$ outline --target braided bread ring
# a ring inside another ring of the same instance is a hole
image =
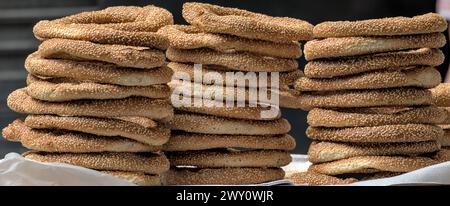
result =
[[[444,62],[444,55],[442,51],[438,49],[420,48],[421,49],[403,51],[383,53],[362,56],[334,59],[332,60],[326,59],[311,61],[307,63],[304,69],[305,76],[311,78],[328,78],[349,75],[378,70],[400,70],[408,67],[421,65],[426,66],[438,66]]]
[[[433,33],[429,34],[425,34],[405,36],[377,37],[353,37],[329,38],[318,40],[313,40],[306,43],[304,49],[305,59],[309,61],[317,59],[328,58],[344,57],[377,53],[388,52],[411,49],[424,48],[439,48],[444,46],[446,42],[445,34],[440,33]]]
[[[50,21],[45,20],[37,23],[33,29],[35,36],[41,40],[56,38],[79,40],[87,41],[104,44],[119,44],[124,45],[154,47],[161,49],[166,49],[169,43],[167,38],[159,34],[155,33],[158,29],[166,25],[173,24],[173,18],[171,13],[164,9],[149,5],[151,6],[140,7],[124,6],[110,7],[103,10],[90,12],[85,12]]]
[[[221,33],[234,35],[252,39],[258,39],[276,42],[286,42],[312,39],[313,35],[312,34],[313,26],[307,22],[293,18],[281,17],[272,17],[239,9],[222,7],[214,5],[202,3],[184,3],[182,14],[185,20],[191,24],[205,31],[213,33]]]
[[[396,17],[377,19],[373,19],[357,21],[345,21],[323,22],[315,26],[313,30],[314,36],[316,38],[338,37],[361,36],[382,36],[401,35],[405,35],[429,33],[442,32],[447,29],[447,23],[445,19],[438,14],[432,13],[416,16],[410,18],[406,17]]]

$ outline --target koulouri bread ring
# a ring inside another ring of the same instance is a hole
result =
[[[28,56],[25,62],[25,67],[28,72],[34,75],[43,77],[66,78],[81,81],[89,81],[101,83],[114,84],[128,86],[146,86],[158,84],[163,84],[170,82],[173,72],[170,68],[166,66],[150,69],[139,69],[127,67],[121,67],[110,63],[86,61],[78,61],[58,59],[45,59],[40,56],[38,51]]]
[[[295,84],[295,89],[301,91],[330,91],[337,90],[360,89],[377,89],[384,88],[407,87],[434,88],[441,82],[441,76],[439,71],[431,67],[426,67],[424,68],[415,68],[403,70],[391,71],[377,71],[358,74],[350,76],[337,77],[333,78],[317,79],[304,77],[300,77]]]
[[[277,58],[273,57],[267,57],[246,52],[224,53],[205,48],[201,49],[178,49],[170,47],[166,50],[166,55],[168,59],[175,62],[188,63],[193,63],[207,65],[218,65],[226,67],[230,69],[241,71],[260,72],[286,72],[293,71],[298,69],[298,62],[294,59]]]
[[[298,100],[301,105],[305,108],[341,108],[364,107],[389,106],[404,106],[427,105],[431,105],[431,92],[426,89],[412,88],[391,88],[389,89],[367,90],[351,90],[337,91],[315,92],[308,92],[300,93]]]
[[[435,106],[446,107],[450,107],[450,83],[441,83],[441,84],[434,88],[430,89],[430,90],[432,94],[433,104],[437,105]]]
[[[56,162],[70,164],[97,170],[125,171],[132,172],[142,172],[146,174],[161,174],[165,172],[169,169],[169,161],[165,156],[153,153],[128,153],[122,152],[118,153],[116,152],[94,153],[52,153],[31,151],[23,154],[26,159],[28,159],[40,162],[49,163]]]
[[[38,130],[30,128],[24,124],[23,120],[18,119],[3,129],[2,134],[7,140],[12,141],[21,142],[22,146],[32,150],[47,152],[57,152],[55,153],[64,152],[74,153],[109,152],[156,152],[161,150],[162,146],[153,146],[125,138],[117,137],[113,137],[99,136],[83,133],[58,130]]]
[[[202,115],[189,113],[183,114],[175,114],[173,118],[166,124],[173,130],[181,130],[187,132],[207,134],[218,134],[253,135],[271,135],[284,134],[289,132],[291,128],[289,122],[285,119],[270,120],[266,121],[248,120],[225,118],[206,115]]]
[[[60,116],[82,116],[105,117],[112,117],[135,116],[148,117],[156,120],[170,118],[173,114],[173,109],[169,100],[157,99],[152,99],[141,97],[132,97],[123,99],[109,100],[77,100],[65,102],[48,102],[34,99],[26,93],[26,90],[22,88],[13,92],[8,96],[7,103],[10,108],[18,113],[31,114],[52,114]]]
[[[105,44],[117,44],[137,46],[156,47],[154,48],[165,49],[169,44],[168,39],[155,32],[160,28],[166,25],[173,24],[173,17],[171,13],[164,9],[150,5],[145,7],[125,6],[110,7],[103,10],[80,13],[73,15],[50,21],[45,20],[39,22],[34,26],[33,31],[36,37],[41,40],[56,38],[70,39],[87,41]]]
[[[172,168],[164,174],[162,178],[164,185],[230,185],[236,185],[255,184],[273,181],[283,179],[285,174],[282,168],[205,168],[201,169],[195,168]]]
[[[161,184],[161,179],[160,175],[152,175],[146,174],[142,172],[137,172],[117,171],[101,171],[101,172],[127,181],[139,186],[160,186]]]
[[[31,128],[40,129],[60,129],[72,131],[75,131],[103,136],[119,136],[131,139],[150,145],[161,145],[165,143],[169,140],[170,130],[164,127],[148,128],[143,127],[134,123],[115,119],[90,117],[63,117],[51,115],[29,115],[25,120],[25,124]]]
[[[338,21],[330,22],[332,21],[323,22],[315,26],[313,30],[314,36],[316,38],[339,37],[362,36],[382,36],[405,35],[442,32],[446,30],[447,26],[446,20],[438,14],[434,13],[430,13],[412,17],[395,17],[354,21]]]
[[[59,78],[41,79],[29,74],[27,80],[28,86],[25,88],[28,95],[36,99],[53,102],[57,102],[87,99],[121,99],[135,96],[146,97],[156,99],[160,99],[169,98],[171,93],[170,88],[166,85],[135,86],[125,86],[108,84],[104,84],[92,82],[80,82]]]
[[[351,143],[325,142],[313,142],[310,146],[308,152],[308,160],[313,163],[318,163],[329,162],[359,156],[392,156],[396,155],[407,156],[414,156],[429,153],[435,152],[440,150],[440,144],[435,141],[423,141],[425,142],[389,143],[363,143],[359,144]]]
[[[182,12],[184,19],[191,24],[207,32],[228,34],[253,39],[259,39],[277,42],[286,42],[312,39],[313,35],[312,34],[313,26],[307,22],[293,18],[281,17],[272,17],[240,9],[222,7],[214,5],[202,3],[184,3]]]
[[[179,133],[174,132],[167,143],[163,147],[163,151],[179,151],[202,150],[224,148],[237,148],[256,149],[279,150],[290,150],[294,149],[296,144],[294,138],[288,134],[278,135],[214,135],[208,134],[186,133],[183,132]]]
[[[250,39],[227,35],[208,33],[206,33],[199,28],[194,26],[174,25],[170,25],[162,28],[157,32],[168,37],[170,42],[171,47],[179,49],[190,49],[209,48],[223,53],[242,52],[247,52],[259,54],[265,56],[270,56],[284,58],[298,58],[302,55],[301,51],[300,44],[296,42],[277,43],[269,41]]]
[[[172,167],[187,166],[194,166],[198,168],[220,168],[239,167],[237,168],[246,167],[280,167],[289,164],[292,160],[289,152],[277,150],[260,150],[238,151],[229,151],[225,150],[211,151],[206,151],[198,150],[200,151],[172,152],[166,153]]]
[[[313,186],[320,185],[341,185],[350,184],[358,181],[357,179],[353,178],[349,178],[343,179],[336,177],[322,174],[314,172],[308,171],[306,172],[298,172],[293,174],[288,177],[288,179],[292,180],[296,185],[309,185]]]
[[[428,124],[407,124],[403,125],[387,125],[368,127],[331,128],[321,127],[308,127],[306,131],[307,136],[311,139],[321,141],[349,142],[358,143],[379,143],[402,142],[417,142],[435,140],[443,136],[444,132],[440,127]]]
[[[145,69],[160,67],[165,64],[165,56],[163,51],[152,49],[145,47],[139,47],[120,45],[108,45],[98,44],[86,41],[63,39],[50,39],[41,43],[38,51],[40,56],[44,58],[50,58],[76,60],[98,61],[110,63],[123,67],[129,67]]]
[[[392,156],[357,156],[359,157],[354,157],[331,162],[318,164],[314,164],[309,167],[308,171],[315,172],[327,175],[336,175],[344,174],[365,173],[388,172],[408,172],[432,165],[438,163],[438,161],[425,157],[414,157]]]
[[[304,51],[305,59],[309,61],[312,60],[326,58],[332,58],[353,56],[378,53],[421,48],[439,48],[444,46],[446,42],[445,34],[440,33],[434,33],[430,34],[426,34],[403,36],[379,37],[353,37],[331,38],[310,41],[305,44]]]
[[[445,147],[449,147],[450,145],[450,129],[445,129],[444,131],[444,135],[439,137],[438,136],[437,142],[441,144],[441,146]]]
[[[446,112],[442,109],[435,106],[424,106],[422,107],[379,107],[359,108],[337,109],[327,109],[315,108],[309,111],[307,118],[307,121],[310,126],[317,127],[351,127],[372,126],[376,126],[396,124],[422,123],[425,124],[439,124],[446,118]]]
[[[379,70],[402,70],[411,67],[413,68],[419,65],[426,66],[438,66],[443,63],[445,58],[443,53],[440,49],[420,48],[421,49],[391,52],[367,55],[355,57],[347,57],[336,59],[323,59],[311,61],[306,64],[304,71],[305,76],[311,78],[327,78],[350,75]]]
[[[230,69],[222,66],[212,65],[202,65],[198,69],[201,73],[202,78],[195,78],[196,73],[195,72],[196,67],[192,64],[186,64],[174,62],[170,62],[167,66],[172,69],[176,73],[182,73],[186,74],[190,77],[192,82],[196,83],[200,83],[206,85],[218,85],[222,86],[226,82],[227,86],[244,87],[258,87],[257,82],[267,82],[267,87],[270,87],[283,89],[287,89],[294,84],[297,79],[304,76],[302,70],[297,70],[289,72],[280,72],[278,78],[279,84],[272,84],[272,80],[273,82],[271,73],[264,76],[261,74],[256,74],[256,75],[252,72],[243,72]],[[209,81],[208,79],[212,77],[218,76],[223,81]]]

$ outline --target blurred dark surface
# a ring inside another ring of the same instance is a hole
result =
[[[181,16],[182,4],[187,1],[171,0],[155,0],[151,1],[135,0],[122,1],[92,0],[79,0],[75,1],[67,0],[52,1],[48,0],[30,0],[12,1],[0,0],[0,91],[1,111],[0,128],[4,127],[16,118],[25,116],[10,111],[6,105],[7,95],[12,91],[25,85],[26,72],[23,66],[24,60],[28,54],[36,50],[38,43],[33,36],[32,27],[40,19],[51,19],[83,11],[92,10],[113,5],[145,5],[152,4],[166,8],[173,13],[176,24],[185,24]],[[357,0],[288,0],[282,1],[248,0],[244,1],[234,0],[219,0],[217,1],[201,1],[220,5],[240,8],[275,16],[287,16],[306,20],[315,25],[323,21],[346,20],[354,20],[398,16],[412,16],[435,11],[435,0],[371,0],[367,1]],[[292,134],[297,140],[297,147],[294,153],[306,153],[309,142],[305,135],[306,123],[306,112],[290,109],[284,109],[283,114],[290,122],[292,126]],[[0,138],[0,157],[9,152],[22,152],[26,150],[17,143],[11,143]],[[448,59],[439,69],[444,74],[448,67]],[[447,55],[449,46],[442,48]],[[301,69],[305,60],[301,60]]]

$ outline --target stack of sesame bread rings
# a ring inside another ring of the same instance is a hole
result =
[[[436,156],[443,161],[450,161],[450,83],[442,83],[434,88],[430,89],[432,96],[433,104],[443,109],[446,113],[446,117],[439,125],[444,131],[444,135],[436,140],[441,144],[441,149]]]
[[[230,84],[222,85],[226,80],[226,74],[239,72],[244,75],[255,73],[259,81],[263,81],[259,72],[279,72],[280,85],[274,85],[280,90],[289,88],[302,74],[298,69],[296,58],[301,57],[300,40],[312,39],[312,24],[292,18],[272,17],[243,10],[200,3],[186,3],[183,7],[183,18],[192,25],[175,25],[163,27],[158,32],[168,37],[170,45],[166,53],[167,58],[171,61],[168,65],[174,72],[174,78],[169,84],[174,91],[172,101],[175,111],[174,117],[168,124],[172,131],[171,139],[163,148],[171,164],[171,168],[164,178],[164,182],[169,185],[212,184],[253,184],[283,179],[284,171],[280,168],[291,162],[289,151],[295,147],[295,140],[288,134],[291,127],[288,121],[282,118],[277,104],[276,114],[265,116],[261,113],[268,108],[263,106],[263,102],[258,100],[257,105],[249,105],[250,98],[239,99],[235,97],[242,94],[246,96],[252,91],[266,89],[247,81],[234,81]],[[173,100],[181,98],[189,100],[187,104],[177,105]],[[222,81],[209,81],[207,76],[212,73]],[[200,71],[201,78],[194,78],[194,71]],[[179,78],[180,74],[186,74],[191,79]],[[191,91],[180,95],[175,90]],[[200,101],[200,106],[194,103]],[[284,100],[280,99],[282,105]]]
[[[58,162],[71,164],[93,169],[127,180],[139,185],[161,185],[160,175],[169,169],[169,161],[161,152],[163,144],[167,142],[171,131],[158,121],[173,117],[173,109],[170,103],[170,89],[167,84],[170,80],[173,72],[166,66],[164,50],[169,46],[167,38],[155,32],[160,28],[173,23],[173,17],[167,10],[153,6],[139,7],[130,7],[120,6],[92,12],[86,12],[50,21],[41,21],[34,28],[34,34],[42,42],[37,51],[28,56],[25,65],[28,72],[27,86],[11,93],[8,98],[8,106],[14,111],[29,115],[24,119],[17,119],[3,130],[3,136],[10,141],[18,141],[31,150],[22,155],[26,158],[41,162]]]
[[[306,43],[304,50],[305,57],[308,62],[304,71],[305,77],[298,78],[294,88],[302,92],[299,100],[309,111],[307,119],[308,123],[307,136],[313,140],[308,152],[309,160],[312,164],[307,173],[299,173],[294,179],[306,184],[344,184],[363,179],[385,177],[412,171],[446,160],[437,155],[441,147],[439,139],[444,135],[443,129],[436,125],[445,120],[446,112],[432,104],[432,94],[428,89],[435,87],[441,82],[440,73],[434,68],[444,62],[444,54],[438,49],[445,45],[446,39],[442,33],[447,27],[446,21],[437,14],[431,13],[410,18],[402,17],[355,21],[324,22],[315,26],[313,32],[315,39]]]

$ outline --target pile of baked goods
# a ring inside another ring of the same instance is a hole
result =
[[[308,62],[304,71],[305,76],[298,79],[294,88],[302,92],[299,101],[309,109],[307,136],[313,140],[308,152],[309,160],[312,164],[307,172],[296,174],[293,178],[297,183],[318,184],[344,184],[363,179],[386,177],[411,171],[444,161],[438,153],[441,147],[439,140],[444,134],[443,129],[436,125],[444,120],[446,112],[432,104],[432,94],[428,89],[435,87],[441,82],[441,76],[434,67],[443,63],[444,54],[438,49],[446,44],[445,36],[441,34],[447,27],[446,19],[436,14],[431,13],[410,18],[402,17],[355,21],[324,22],[314,26],[313,33],[316,39],[306,43],[304,50],[305,57]]]
[[[211,184],[252,184],[284,179],[284,173],[281,167],[291,162],[291,157],[288,151],[295,147],[295,140],[288,134],[291,128],[289,122],[281,117],[278,105],[264,106],[269,103],[258,98],[255,100],[250,97],[252,92],[276,92],[293,84],[302,74],[298,69],[296,58],[301,57],[300,40],[312,39],[312,24],[292,18],[272,17],[243,10],[200,3],[184,3],[183,8],[183,18],[192,25],[175,25],[163,27],[158,32],[168,37],[170,45],[166,53],[167,58],[172,62],[167,65],[174,70],[174,78],[169,84],[173,89],[172,104],[176,108],[174,117],[169,123],[172,133],[171,139],[164,147],[165,153],[171,162],[171,169],[166,174],[164,180],[168,185]],[[271,79],[270,72],[280,72],[279,82],[271,81],[266,85],[267,79]],[[230,74],[241,73],[243,75],[233,80],[227,79]],[[188,100],[185,104],[176,103],[181,99]],[[263,114],[274,108],[271,114]],[[212,81],[211,75],[218,77]],[[244,79],[252,75],[254,79]],[[178,93],[177,90],[188,92]],[[261,76],[264,72],[268,76]],[[201,78],[194,78],[197,74]]]
[[[160,152],[163,144],[167,142],[170,136],[170,130],[157,121],[173,117],[173,109],[170,103],[170,89],[167,84],[171,80],[172,70],[166,66],[164,50],[169,46],[167,38],[155,32],[160,28],[173,23],[173,17],[167,10],[153,6],[137,7],[118,6],[92,12],[86,12],[50,21],[41,21],[34,28],[34,34],[42,42],[37,51],[28,56],[25,65],[28,72],[27,86],[11,93],[8,98],[8,106],[14,111],[29,115],[24,119],[17,119],[3,130],[3,136],[8,140],[21,142],[23,146],[32,150],[22,155],[26,158],[42,162],[61,162],[93,169],[127,180],[139,185],[161,185],[160,175],[169,169],[169,160]]]
[[[432,98],[433,104],[443,109],[446,113],[446,117],[438,126],[444,130],[444,136],[438,137],[437,142],[441,145],[441,149],[437,156],[440,159],[444,161],[450,161],[450,83],[442,83],[434,88],[430,89],[432,94]]]

